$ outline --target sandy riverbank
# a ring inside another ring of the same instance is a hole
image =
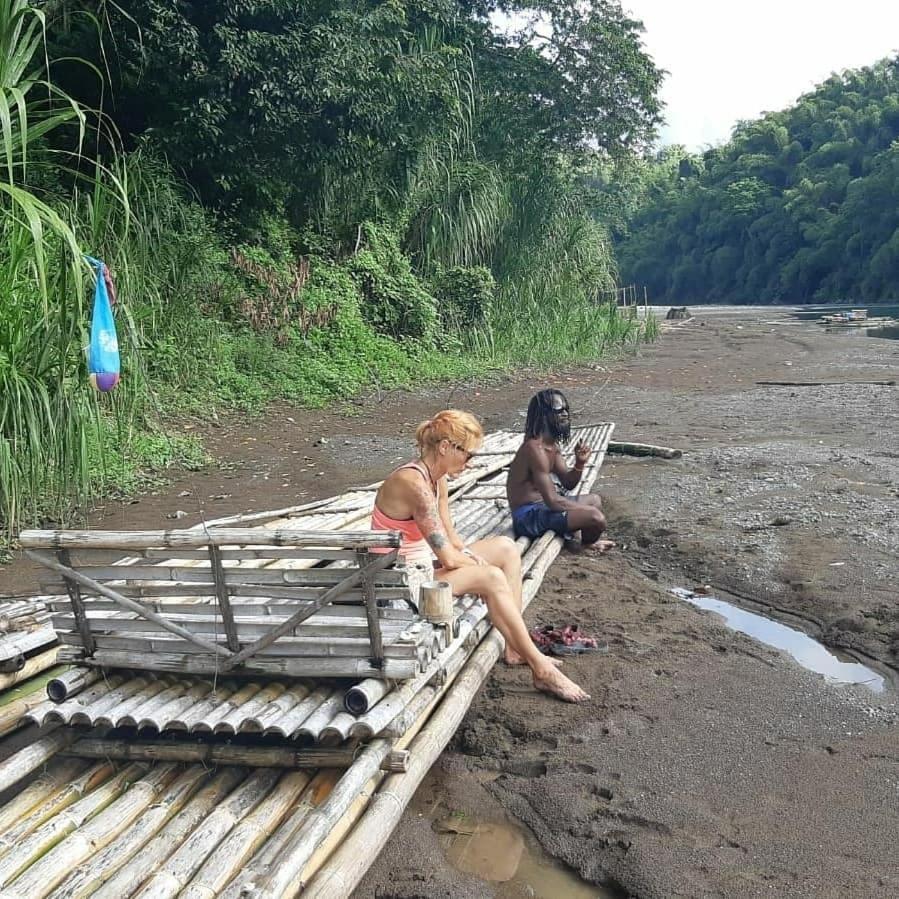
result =
[[[607,894],[646,897],[879,897],[899,894],[899,860],[894,843],[899,821],[899,732],[896,725],[895,682],[879,697],[864,687],[840,688],[670,596],[668,586],[710,584],[725,598],[770,607],[833,646],[848,648],[886,673],[899,663],[899,607],[895,590],[899,565],[899,452],[899,388],[866,386],[819,388],[759,387],[756,380],[883,380],[899,373],[899,343],[825,333],[761,311],[718,316],[701,312],[696,321],[588,383],[567,384],[572,407],[585,417],[616,420],[618,437],[674,445],[688,450],[679,462],[609,458],[600,484],[621,549],[604,559],[561,556],[528,614],[533,622],[576,620],[608,638],[611,653],[568,663],[568,671],[594,695],[591,703],[566,709],[532,693],[522,672],[496,669],[452,744],[356,897],[510,896],[507,886],[460,875],[446,864],[438,833],[451,813],[475,824],[513,817],[527,825],[543,847],[589,882],[609,885]],[[551,896],[536,882],[516,885],[514,895]]]

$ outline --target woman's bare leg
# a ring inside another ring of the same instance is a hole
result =
[[[486,602],[492,623],[504,637],[507,645],[532,669],[535,687],[570,702],[578,702],[589,698],[588,694],[566,676],[533,645],[523,620],[520,607],[516,604],[511,586],[503,570],[495,564],[459,567],[450,571],[439,569],[435,575],[451,584],[455,596],[470,593],[482,596]],[[478,553],[473,546],[472,551]]]
[[[522,609],[522,582],[521,559],[516,543],[507,537],[490,537],[470,544],[471,551],[491,564],[500,568],[505,575],[512,593],[514,604],[520,613]],[[507,640],[503,660],[510,665],[521,665],[526,664],[524,659]]]

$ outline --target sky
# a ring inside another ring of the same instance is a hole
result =
[[[834,72],[865,66],[899,51],[899,4],[893,0],[730,0],[621,0],[623,9],[645,24],[644,45],[658,66],[668,71],[661,95],[666,104],[667,124],[660,131],[661,144],[679,143],[694,151],[726,141],[738,120],[758,118],[763,112],[783,109]]]

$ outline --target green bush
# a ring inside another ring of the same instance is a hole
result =
[[[403,255],[397,236],[388,228],[367,222],[361,226],[364,245],[348,262],[347,267],[362,294],[362,312],[364,319],[380,333],[397,338],[412,337],[428,343],[432,342],[436,333],[438,319],[435,301],[413,273],[409,259]]]
[[[439,273],[434,280],[434,290],[441,319],[445,325],[455,330],[460,330],[470,326],[482,324],[488,317],[496,293],[496,283],[491,272],[484,266],[464,267],[459,266]]]

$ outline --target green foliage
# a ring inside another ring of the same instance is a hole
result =
[[[362,295],[362,315],[378,332],[395,337],[412,337],[428,342],[433,340],[437,323],[437,314],[434,300],[412,271],[409,259],[402,253],[397,236],[388,228],[367,222],[360,226],[363,247],[350,259],[348,268]]]
[[[204,464],[200,445],[168,434],[160,423],[172,411],[213,415],[221,407],[259,411],[276,396],[312,406],[371,387],[392,388],[532,361],[552,363],[586,357],[640,337],[640,326],[595,299],[616,280],[602,202],[588,176],[591,160],[616,160],[651,137],[659,114],[655,94],[661,75],[639,46],[640,28],[614,2],[452,3],[447,0],[209,0],[68,0],[58,3],[0,0],[0,518],[7,531],[45,515],[61,521],[83,499],[136,489],[171,465]],[[91,282],[79,248],[108,262],[120,292],[116,312],[124,378],[113,394],[98,396],[87,387],[83,359]],[[491,11],[541,12],[546,29],[498,35],[489,25]],[[852,146],[826,151],[852,172]]]
[[[854,301],[888,299],[899,295],[899,271],[895,249],[899,232],[899,197],[897,160],[899,135],[899,57],[832,77],[788,109],[738,125],[727,145],[707,151],[700,161],[680,153],[680,166],[674,172],[667,157],[646,164],[626,199],[614,198],[623,220],[616,223],[617,249],[624,280],[647,284],[652,296],[662,302],[804,302],[850,298]]]
[[[496,292],[496,282],[490,270],[482,266],[468,268],[459,266],[439,273],[434,282],[434,288],[441,319],[445,327],[458,331],[483,324],[491,311]]]

